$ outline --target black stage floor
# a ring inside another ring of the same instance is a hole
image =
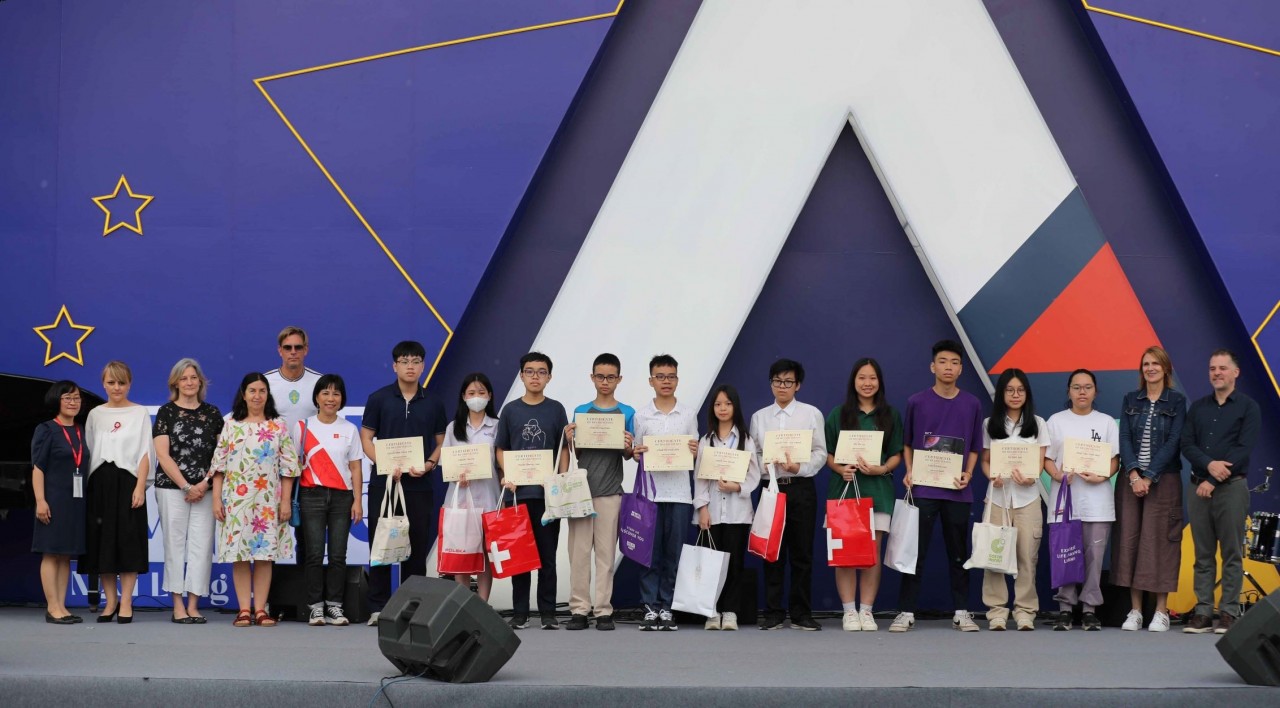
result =
[[[888,705],[1054,705],[1058,704],[1280,706],[1280,689],[1251,687],[1243,683],[1216,653],[1214,635],[1118,631],[1054,633],[1045,626],[1031,632],[959,634],[945,620],[921,621],[913,632],[888,634],[886,619],[877,633],[844,633],[837,620],[827,619],[822,632],[772,631],[707,632],[698,625],[684,625],[675,633],[640,633],[635,625],[619,623],[615,632],[523,630],[520,650],[489,684],[453,685],[418,678],[389,685],[386,692],[396,706],[464,702],[468,705],[594,705],[626,701],[630,708],[695,702],[707,706],[780,705],[798,700]],[[166,614],[139,611],[132,625],[100,625],[85,611],[85,624],[65,627],[46,624],[41,609],[0,608],[0,705],[246,705],[257,700],[277,705],[371,705],[382,679],[396,671],[378,651],[375,627],[317,628],[286,622],[275,628],[233,628],[230,614],[212,614],[208,625],[171,625]]]

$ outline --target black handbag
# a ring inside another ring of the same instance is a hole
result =
[[[291,515],[289,521],[289,525],[295,528],[299,528],[302,524],[300,508],[299,493],[301,485],[301,476],[300,474],[294,486],[291,504]],[[305,438],[307,430],[307,423],[305,419],[303,420],[302,443],[300,446],[300,455],[305,462]]]

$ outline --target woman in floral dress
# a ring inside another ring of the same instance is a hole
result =
[[[276,621],[265,612],[274,560],[293,556],[293,537],[287,523],[290,517],[293,480],[300,472],[296,450],[287,431],[286,422],[277,413],[266,378],[259,372],[245,375],[237,391],[231,416],[219,436],[211,467],[214,478],[213,500],[215,517],[219,522],[216,536],[217,562],[233,562],[233,582],[239,609],[234,626],[276,626]]]

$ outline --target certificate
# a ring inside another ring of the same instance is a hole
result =
[[[693,455],[688,444],[695,438],[687,435],[645,435],[643,442],[649,449],[643,454],[643,461],[646,470],[652,472],[685,471],[693,469],[694,463]]]
[[[955,453],[926,450],[916,450],[912,457],[912,464],[911,475],[913,485],[929,486],[955,490],[957,481],[962,477],[964,455]]]
[[[859,455],[870,465],[879,465],[882,458],[884,431],[842,430],[839,434],[834,459],[837,464],[852,465],[857,464]]]
[[[543,484],[546,479],[553,474],[553,454],[551,450],[527,450],[523,451],[503,451],[503,466],[504,476],[506,480],[518,486]]]
[[[425,471],[425,457],[422,436],[400,438],[380,439],[375,440],[375,450],[377,471],[379,475],[392,475],[397,467],[404,473],[408,473],[411,468],[421,471]]]
[[[806,463],[810,459],[813,431],[809,429],[799,429],[795,430],[765,431],[762,458],[763,463],[786,463],[786,453],[790,452],[792,463]]]
[[[1023,443],[993,442],[990,448],[990,475],[992,479],[1012,477],[1012,472],[1016,467],[1023,476],[1038,478],[1041,470],[1039,455],[1041,446],[1034,443]]]
[[[1066,438],[1063,442],[1063,451],[1062,470],[1077,473],[1089,473],[1105,477],[1111,477],[1111,460],[1113,456],[1111,444],[1106,442],[1096,442],[1088,440],[1072,438]]]
[[[487,444],[471,444],[441,447],[440,463],[443,480],[447,482],[457,482],[464,473],[468,481],[493,478],[492,447]]]
[[[697,479],[722,480],[740,483],[745,482],[750,458],[752,453],[727,447],[712,447],[708,446],[703,449],[699,455],[696,475]]]
[[[622,450],[625,446],[624,432],[625,426],[625,416],[620,414],[586,413],[575,416],[574,442],[580,448],[613,449]]]

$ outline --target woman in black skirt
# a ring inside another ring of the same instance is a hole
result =
[[[151,419],[145,407],[130,402],[127,398],[132,379],[131,372],[123,362],[111,361],[103,369],[103,383],[108,401],[90,412],[86,426],[87,443],[92,452],[88,485],[87,552],[80,562],[78,571],[88,575],[99,574],[107,605],[97,621],[127,624],[133,620],[132,598],[138,574],[149,571],[147,514],[145,495],[154,457],[152,453]],[[115,582],[119,576],[119,593]]]
[[[40,578],[47,605],[46,622],[56,624],[72,624],[81,622],[82,618],[69,612],[65,603],[70,574],[70,559],[85,552],[85,509],[84,486],[89,464],[88,448],[83,432],[74,422],[81,409],[81,389],[73,382],[65,380],[54,383],[45,396],[46,407],[58,412],[56,417],[37,426],[32,441],[32,485],[36,501],[36,520],[31,551],[43,554],[40,567]]]

